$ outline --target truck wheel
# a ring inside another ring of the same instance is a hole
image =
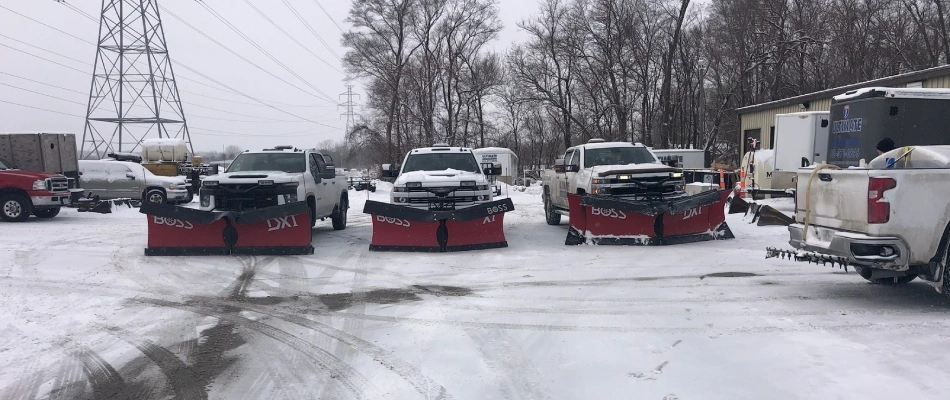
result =
[[[914,280],[919,276],[916,274],[909,274],[899,277],[883,278],[871,279],[872,272],[870,268],[866,268],[855,266],[856,271],[865,279],[874,284],[885,285],[896,285],[905,284]]]
[[[9,194],[7,195],[0,196],[0,218],[8,222],[23,222],[27,220],[31,214],[32,210],[32,205],[26,197],[14,194]]]
[[[342,197],[336,213],[335,213],[331,219],[332,221],[332,225],[335,230],[345,230],[347,222],[348,206],[348,201],[346,197]]]
[[[546,220],[547,225],[559,225],[561,222],[561,215],[556,212],[552,203],[551,203],[549,194],[545,193],[543,198],[544,202],[544,209]]]
[[[164,192],[160,189],[149,189],[146,193],[143,200],[150,203],[157,204],[164,204],[166,201],[166,196]]]
[[[53,208],[48,208],[36,209],[33,211],[33,215],[39,218],[47,219],[52,218],[56,216],[60,213],[61,207],[55,207]]]

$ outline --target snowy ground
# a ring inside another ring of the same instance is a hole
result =
[[[447,254],[369,253],[370,219],[360,212],[367,197],[386,201],[388,192],[351,192],[350,227],[334,232],[327,220],[314,228],[315,255],[296,257],[143,257],[146,235],[145,217],[132,209],[109,215],[81,214],[69,209],[55,219],[0,226],[0,399],[42,398],[399,399],[944,399],[950,374],[950,302],[922,282],[894,288],[871,285],[856,275],[833,268],[764,259],[765,246],[786,246],[785,228],[749,226],[739,214],[728,217],[737,240],[661,247],[563,246],[568,225],[546,226],[538,187],[511,194],[518,211],[506,215],[507,249]]]

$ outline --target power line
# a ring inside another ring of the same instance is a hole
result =
[[[88,93],[66,88],[60,86],[54,85],[44,82],[7,73],[0,71],[0,74],[5,75],[24,80],[43,85],[63,90],[75,93],[84,95],[88,95]]]
[[[344,73],[315,53],[307,46],[306,46],[299,41],[292,35],[290,34],[259,9],[255,6],[248,0],[243,0],[247,5],[256,11],[259,15],[265,19],[272,25],[279,30],[286,36],[302,48],[319,60],[334,70],[340,73]]]
[[[183,23],[197,33],[203,36],[234,55],[265,73],[284,83],[301,91],[302,92],[319,99],[324,100],[324,98],[298,86],[280,77],[236,52],[228,46],[222,43],[203,32],[202,30],[189,23],[163,6],[158,6],[162,11]],[[179,62],[178,65],[185,67],[185,65]],[[332,102],[332,99],[328,100]]]
[[[336,127],[314,121],[309,119],[279,108],[232,88],[194,69],[184,65],[180,65],[184,68],[204,78],[230,90],[235,93],[243,96],[282,113],[326,127],[334,129],[340,129]]]
[[[0,102],[14,105],[43,111],[60,114],[80,118],[86,118],[79,115],[73,114],[52,110],[47,109],[23,104],[4,100],[0,99]]]
[[[0,85],[10,87],[16,89],[51,98],[75,104],[82,106],[86,106],[86,104],[75,101],[70,100],[47,94],[24,88],[21,87],[0,82]]]
[[[288,7],[301,23],[305,25],[307,28],[318,40],[333,56],[339,60],[341,58],[335,52],[307,21],[302,16],[296,9],[295,7],[286,0],[281,1]]]
[[[48,59],[17,48],[0,43],[0,47],[1,46],[17,51],[48,62],[54,64],[76,71],[83,74],[88,74],[88,71],[83,71],[73,67],[54,61]]]
[[[187,91],[183,90],[179,90],[180,92],[195,96],[202,97],[232,103],[251,106],[256,106],[260,108],[261,104],[255,103],[244,102],[221,98],[195,92]],[[287,107],[312,108],[318,108],[337,107],[334,105],[300,105],[283,103],[268,101],[270,103],[280,105]],[[222,89],[208,85],[208,86],[219,90],[226,91]]]
[[[59,1],[60,3],[82,15],[88,19],[95,23],[99,23],[100,21],[95,18],[84,11],[68,3],[64,0],[63,1]]]
[[[296,72],[278,59],[265,49],[251,39],[238,28],[232,24],[203,1],[198,3],[217,19],[250,44],[256,48],[262,53],[273,61],[286,71],[314,90],[322,95],[331,102],[335,100],[318,88],[302,77]]]
[[[334,19],[318,0],[313,0],[313,1],[323,12],[328,18],[337,28],[341,33],[344,33],[344,30],[337,23]]]
[[[0,5],[0,8],[7,10],[22,17],[42,25],[76,39],[95,46],[97,44],[87,40],[74,35],[67,32],[54,27],[43,22],[32,18],[20,13],[13,10],[2,5]]]
[[[29,43],[1,34],[0,33],[0,37],[2,37],[27,46],[58,56],[80,63],[88,65],[86,61],[80,60],[69,56],[63,55],[53,51],[40,47],[32,45]]]

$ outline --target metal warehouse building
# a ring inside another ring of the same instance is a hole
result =
[[[780,100],[744,107],[737,109],[740,120],[740,146],[743,155],[746,150],[747,138],[754,138],[761,141],[761,149],[771,149],[774,142],[775,114],[781,114],[808,111],[826,111],[830,110],[832,98],[848,91],[868,87],[946,88],[950,88],[950,64],[933,68],[854,84],[825,90]]]

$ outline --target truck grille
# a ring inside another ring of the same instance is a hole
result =
[[[64,192],[68,191],[69,186],[69,182],[67,178],[63,177],[59,177],[55,178],[46,178],[46,187],[48,191],[53,192]]]

